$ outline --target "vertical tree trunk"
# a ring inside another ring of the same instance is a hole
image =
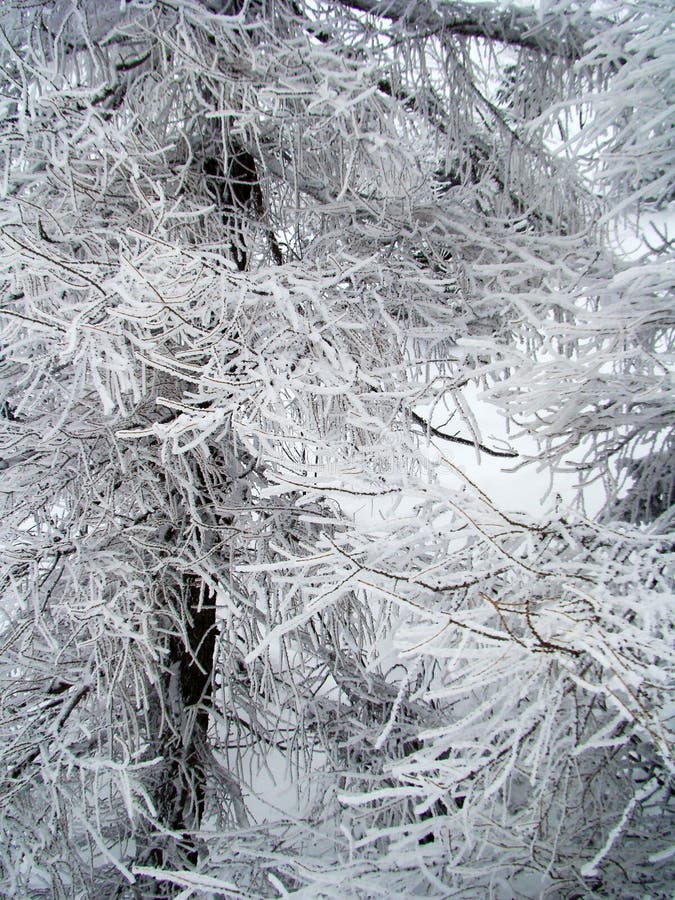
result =
[[[190,833],[199,828],[204,813],[208,770],[208,727],[216,644],[216,612],[214,600],[207,596],[200,578],[194,574],[183,577],[180,607],[182,633],[173,633],[169,639],[164,675],[160,689],[163,695],[159,705],[164,712],[156,711],[153,718],[158,724],[156,735],[157,751],[165,760],[154,796],[159,821],[176,835],[174,839],[154,845],[150,853],[152,864],[162,867],[183,861],[195,864],[199,855]]]
[[[171,827],[177,830],[198,826],[204,813],[206,778],[206,747],[209,716],[208,707],[211,699],[216,637],[215,605],[211,599],[203,596],[202,581],[196,576],[188,575],[184,580],[184,618],[185,636],[172,636],[169,650],[170,694],[177,690],[179,697],[181,753],[172,763],[176,771],[174,808],[170,819]]]

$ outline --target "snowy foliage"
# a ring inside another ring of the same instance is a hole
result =
[[[666,897],[673,877],[673,384],[673,255],[666,225],[673,198],[674,28],[668,2],[551,1],[537,13],[490,3],[354,0],[122,0],[9,0],[1,22],[0,262],[1,710],[0,885],[6,897],[128,897]],[[578,496],[502,509],[480,486],[480,468],[458,464],[458,445],[512,466],[578,474]],[[296,800],[265,816],[256,797],[267,772],[295,783]],[[511,445],[483,436],[476,391],[510,423]],[[585,512],[585,488],[602,482],[606,502],[596,515]]]

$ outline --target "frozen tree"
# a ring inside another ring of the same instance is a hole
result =
[[[121,0],[9,0],[1,22],[0,442],[2,549],[0,872],[6,897],[614,897],[667,895],[672,877],[672,553],[673,543],[672,247],[666,224],[673,193],[673,17],[666,0],[554,0],[538,10],[450,0]],[[553,498],[537,515],[496,505],[457,456],[458,445],[518,467],[578,473],[578,497]],[[298,808],[265,818],[251,810],[258,780],[267,767],[298,785]],[[502,413],[513,431],[508,446],[483,433],[476,393]],[[584,511],[585,487],[601,482],[607,500],[598,514]]]

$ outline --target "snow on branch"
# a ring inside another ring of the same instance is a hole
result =
[[[414,2],[407,0],[337,0],[344,6],[379,17],[388,19],[403,27],[435,33],[443,31],[461,36],[482,38],[487,41],[497,41],[571,60],[579,59],[582,55],[584,43],[602,27],[602,23],[585,14],[578,17],[560,18],[550,16],[543,18],[526,8],[493,3],[469,3],[451,0],[442,3]]]

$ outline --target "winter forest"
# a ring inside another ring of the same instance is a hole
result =
[[[675,488],[673,242],[675,87],[675,17],[669,0],[551,0],[537,4],[422,0],[4,0],[0,20],[0,895],[10,898],[459,898],[469,900],[532,898],[670,898],[675,878],[673,726]]]

